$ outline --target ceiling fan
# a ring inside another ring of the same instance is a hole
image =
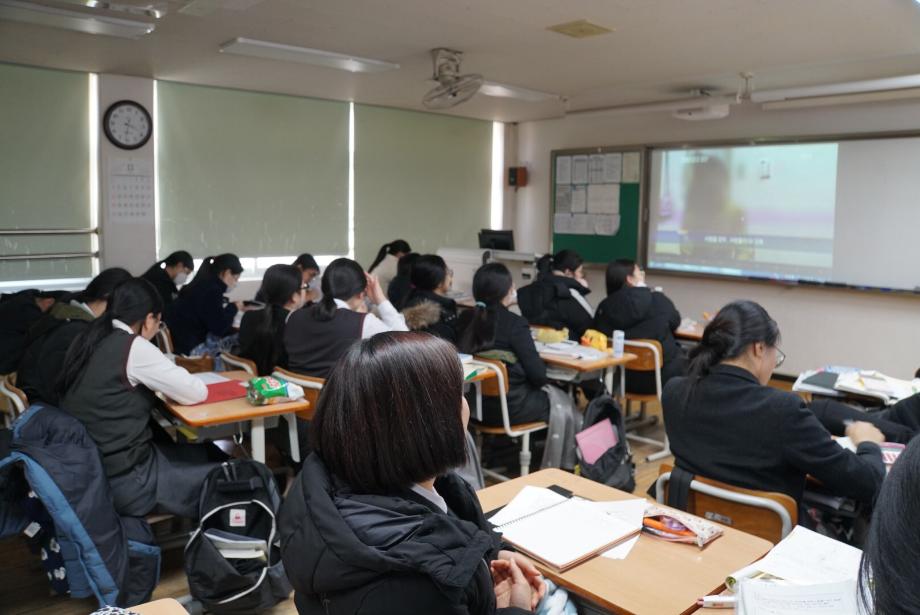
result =
[[[422,103],[427,109],[438,110],[452,108],[467,101],[477,94],[481,94],[492,97],[513,98],[531,102],[540,102],[550,100],[562,100],[561,96],[503,83],[488,81],[480,74],[473,73],[463,74],[459,71],[462,58],[462,52],[445,48],[436,48],[431,51],[433,70],[432,80],[438,82],[436,86],[424,95]]]

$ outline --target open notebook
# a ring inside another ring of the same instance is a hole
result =
[[[489,520],[509,543],[550,568],[562,572],[608,550],[619,543],[637,534],[640,528],[605,513],[597,507],[596,503],[577,498],[570,498],[549,489],[527,486],[510,502]]]

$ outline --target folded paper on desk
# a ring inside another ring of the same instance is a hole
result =
[[[746,579],[740,584],[736,606],[736,614],[741,615],[857,615],[859,611],[857,605],[857,589],[855,580],[801,586],[780,584],[760,580]]]
[[[780,542],[762,559],[730,575],[725,581],[729,589],[735,590],[742,579],[766,575],[793,584],[816,584],[855,580],[858,574],[861,555],[861,550],[824,536],[800,526],[796,526],[789,535]]]
[[[876,371],[867,371],[863,370],[844,373],[839,375],[834,386],[835,390],[879,399],[887,404],[909,397],[920,391],[920,380],[916,379],[909,381],[889,377]]]
[[[596,503],[577,498],[569,498],[544,488],[526,486],[509,504],[489,520],[503,534],[503,538],[523,552],[551,568],[562,572],[599,554],[609,550],[617,544],[637,534],[640,528],[635,524],[604,512]]]

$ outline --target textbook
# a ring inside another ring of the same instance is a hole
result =
[[[228,559],[267,559],[268,548],[267,541],[236,534],[218,529],[209,529],[203,533],[218,550],[222,556]]]
[[[839,615],[855,615],[860,612],[857,603],[857,585],[855,579],[844,581],[806,585],[791,585],[761,580],[745,579],[739,585],[738,597],[735,605],[737,615],[808,615],[812,614]]]
[[[503,539],[512,544],[522,552],[558,572],[563,572],[608,550],[620,543],[638,534],[640,527],[606,513],[595,503],[575,497],[570,498],[550,489],[529,486],[525,486],[515,498],[489,520],[502,535]]]
[[[904,399],[920,391],[920,380],[916,379],[910,381],[893,378],[876,371],[861,370],[840,374],[834,386],[835,390],[878,399],[888,404]]]

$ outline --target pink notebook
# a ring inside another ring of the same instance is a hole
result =
[[[618,442],[617,435],[610,420],[605,419],[576,434],[575,437],[583,458],[586,463],[591,464],[595,463],[610,447],[615,446]]]

